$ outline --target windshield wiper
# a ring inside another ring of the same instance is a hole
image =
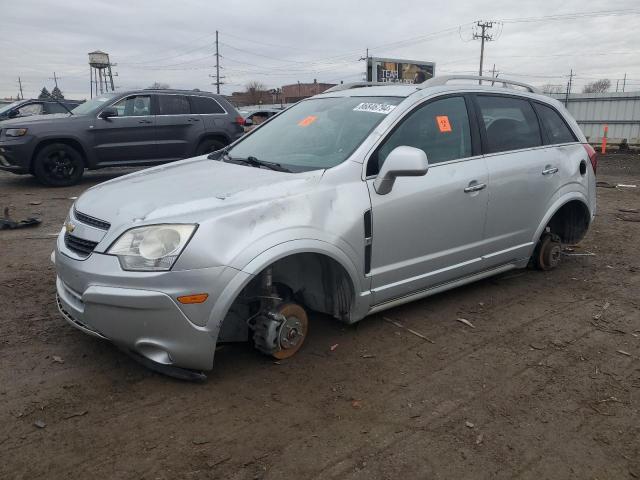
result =
[[[249,156],[245,158],[231,157],[228,152],[224,152],[223,157],[223,161],[248,165],[254,167],[258,168],[263,167],[276,171],[292,173],[290,170],[278,163],[261,160],[254,156]]]

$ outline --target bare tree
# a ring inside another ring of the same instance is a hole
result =
[[[611,81],[608,79],[602,79],[586,84],[583,89],[583,93],[603,93],[608,91],[611,85]]]
[[[246,84],[245,93],[247,101],[251,104],[255,105],[268,100],[270,94],[267,90],[265,85],[258,81],[251,81]]]
[[[562,85],[552,84],[543,84],[542,89],[543,93],[548,94],[560,94],[564,92],[564,88]]]
[[[159,82],[156,81],[151,85],[147,88],[154,89],[169,89],[170,87],[171,86],[167,83]]]

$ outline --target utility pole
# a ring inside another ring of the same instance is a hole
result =
[[[216,86],[216,93],[220,95],[220,85],[224,84],[220,80],[225,77],[220,77],[220,64],[219,43],[218,39],[219,37],[219,33],[220,32],[216,31],[216,39],[215,43],[216,51],[215,55],[216,59],[216,72],[215,77],[216,81],[212,84]],[[210,77],[214,77],[211,74]]]
[[[619,79],[617,79],[616,82],[616,93],[618,92],[619,84]]]
[[[366,48],[366,52],[365,57],[360,57],[358,61],[365,61],[365,68],[364,81],[368,81],[368,64],[369,54],[369,50],[370,49]],[[373,82],[373,78],[371,79]],[[373,77],[373,73],[372,76]]]
[[[567,84],[567,88],[565,98],[565,107],[567,107],[570,93],[571,93],[572,83],[572,79],[574,75],[573,72],[572,68],[569,77],[569,79]]]
[[[23,90],[22,86],[21,79],[22,78],[18,77],[18,81],[19,85],[21,99],[24,100]]]
[[[622,86],[622,92],[625,92],[626,81],[626,77],[627,75],[625,72]]]
[[[495,64],[493,64],[492,73],[492,75],[491,73],[492,78],[497,78],[499,71],[496,71]],[[496,85],[495,84],[495,82],[492,82],[492,86]]]
[[[479,70],[479,76],[482,76],[483,72],[484,49],[485,41],[489,41],[493,40],[493,36],[486,32],[492,28],[495,22],[477,21],[476,24],[479,29],[481,33],[477,33],[477,31],[473,33],[473,39],[481,39],[481,48]],[[482,85],[482,79],[478,82]]]

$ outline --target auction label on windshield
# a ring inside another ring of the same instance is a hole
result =
[[[391,105],[379,103],[375,103],[363,102],[356,106],[352,111],[356,111],[378,113],[386,115],[390,113],[395,107],[395,105]]]
[[[318,116],[310,115],[298,122],[298,126],[305,127],[309,126],[310,125],[314,122],[316,121],[317,117]]]

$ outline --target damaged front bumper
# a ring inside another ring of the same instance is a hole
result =
[[[218,293],[226,283],[237,274],[237,270],[226,267],[215,267],[195,270],[159,272],[127,272],[122,270],[116,257],[93,252],[87,259],[79,260],[66,255],[60,250],[65,249],[62,234],[52,258],[55,262],[57,273],[56,286],[58,308],[69,324],[90,335],[111,341],[119,347],[157,365],[199,370],[210,370],[213,366],[213,360],[220,322],[210,318]],[[207,301],[198,305],[180,305],[175,298],[195,291],[210,293]]]

